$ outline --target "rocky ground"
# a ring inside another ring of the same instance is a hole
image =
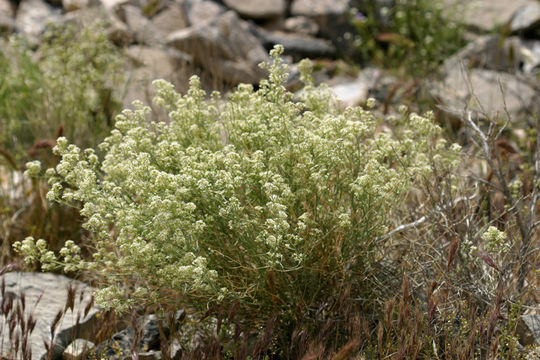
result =
[[[294,89],[298,81],[296,65],[301,58],[310,57],[328,65],[316,74],[317,81],[328,83],[345,105],[360,105],[373,96],[381,103],[399,103],[407,93],[407,85],[396,86],[401,81],[383,69],[366,67],[353,74],[334,72],[338,59],[349,56],[349,48],[346,34],[353,30],[350,24],[351,1],[347,0],[215,0],[176,0],[164,1],[142,0],[0,0],[0,29],[7,33],[19,33],[38,43],[47,22],[70,23],[84,27],[100,17],[107,23],[108,36],[130,58],[130,66],[126,71],[130,79],[124,106],[136,99],[149,103],[152,97],[150,82],[158,77],[169,80],[181,90],[185,87],[187,78],[193,71],[202,74],[206,88],[226,88],[241,83],[255,84],[266,75],[257,65],[268,59],[268,50],[278,43],[286,47],[285,59],[291,66],[290,88]],[[469,44],[441,65],[442,80],[421,79],[415,86],[429,96],[440,116],[457,120],[470,112],[486,115],[507,114],[513,119],[524,119],[540,110],[540,2],[531,0],[475,0],[465,11],[464,23],[468,26]],[[94,341],[96,318],[100,311],[92,306],[85,309],[88,300],[87,295],[79,296],[80,290],[88,294],[91,289],[84,284],[59,275],[31,273],[8,273],[3,275],[2,308],[5,316],[0,318],[0,346],[3,356],[8,356],[10,323],[16,320],[6,310],[7,303],[20,304],[22,291],[36,327],[28,340],[34,360],[47,352],[43,341],[56,344],[55,354],[66,359],[77,359],[76,350],[71,344],[76,338]],[[139,359],[159,359],[159,332],[156,320],[152,315],[139,319],[143,340],[137,350]],[[528,314],[521,317],[518,334],[522,345],[540,344],[540,315]],[[124,330],[108,342],[97,345],[100,351],[128,359],[133,331]],[[76,300],[70,309],[65,307],[69,285],[77,287]],[[65,314],[54,330],[51,340],[51,326],[60,310]],[[33,322],[26,318],[16,326],[28,326]],[[504,35],[492,31],[496,27],[505,29]],[[184,315],[176,314],[179,320]]]

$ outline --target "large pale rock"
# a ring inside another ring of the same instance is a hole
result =
[[[254,19],[265,19],[284,15],[286,8],[286,4],[285,0],[274,0],[270,1],[266,0],[223,0],[226,6],[235,11],[242,16]]]
[[[532,73],[535,68],[540,64],[540,41],[536,40],[524,40],[516,36],[504,37],[496,35],[494,36],[482,36],[445,61],[441,69],[446,73],[452,72],[456,68],[462,66],[466,68],[480,68],[513,73],[520,71],[527,73]]]
[[[521,34],[528,36],[536,36],[540,35],[540,2],[532,2],[525,5],[516,11],[512,17],[510,21],[510,31],[514,33]]]
[[[16,25],[19,31],[31,37],[37,37],[43,32],[47,24],[47,23],[56,21],[59,17],[60,13],[60,9],[55,8],[43,0],[23,0],[19,5],[16,18]]]
[[[460,20],[461,21],[470,28],[482,32],[488,32],[497,26],[506,24],[514,13],[523,6],[535,2],[535,0],[474,0],[465,2],[463,7],[460,7],[458,11],[461,13]],[[456,0],[444,0],[448,8],[460,2]]]
[[[21,294],[24,294],[25,312],[25,319],[29,319],[30,314],[36,321],[35,327],[28,339],[28,343],[33,359],[40,359],[46,352],[44,341],[51,343],[51,334],[50,329],[53,322],[58,313],[65,310],[68,293],[67,289],[70,285],[76,288],[73,311],[69,308],[60,319],[56,328],[54,339],[54,352],[57,357],[61,355],[67,345],[76,338],[90,338],[96,329],[98,308],[90,306],[85,317],[84,311],[91,298],[92,288],[81,282],[60,275],[45,273],[31,273],[11,272],[0,277],[0,281],[5,281],[5,290],[4,295],[0,294],[0,301],[5,302],[12,298],[15,307],[21,303]],[[14,354],[9,355],[9,347],[5,344],[14,345],[10,340],[8,332],[4,330],[0,335],[0,344],[5,345],[0,351],[0,357],[17,358]],[[0,309],[0,329],[7,329],[6,320],[10,314],[2,314]],[[20,320],[15,329],[15,333],[21,333]],[[81,292],[83,293],[81,303],[80,298]]]
[[[146,104],[151,104],[154,96],[153,89],[151,84],[153,80],[160,78],[164,79],[174,84],[178,88],[182,80],[180,71],[188,65],[192,63],[192,58],[178,50],[170,48],[162,48],[133,45],[125,49],[126,56],[132,61],[133,68],[130,72],[129,83],[124,99],[124,107],[129,108],[134,100],[139,100]],[[158,114],[157,109],[153,113]]]
[[[204,24],[208,23],[214,20],[226,11],[224,7],[212,1],[206,0],[183,0],[182,5],[186,15],[187,25],[190,26],[200,26]]]
[[[154,16],[151,20],[152,24],[160,31],[165,34],[168,34],[175,31],[183,29],[187,27],[187,21],[185,12],[181,4],[177,3],[172,3],[165,9]]]
[[[148,18],[143,15],[141,8],[131,5],[126,5],[122,7],[126,25],[132,33],[136,42],[140,44],[148,44],[161,43],[164,35],[160,32]]]
[[[528,111],[532,111],[540,105],[537,103],[538,95],[532,87],[511,74],[482,69],[473,69],[469,71],[459,67],[455,67],[444,80],[433,85],[431,93],[438,101],[442,109],[451,115],[462,118],[471,112],[476,116],[487,116],[492,118],[504,117],[507,111],[512,119]]]
[[[268,60],[268,55],[255,36],[250,33],[245,22],[240,19],[233,11],[229,11],[209,23],[199,26],[193,26],[170,34],[166,40],[167,44],[193,56],[194,61],[202,65],[208,72],[213,74],[216,78],[232,84],[245,83],[256,83],[265,76],[265,72],[259,68],[258,64]]]
[[[13,3],[8,0],[0,0],[0,16],[13,17],[15,13],[15,9]]]

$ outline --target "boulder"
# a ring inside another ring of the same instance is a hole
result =
[[[222,6],[212,1],[206,0],[184,0],[182,3],[183,8],[186,15],[187,25],[190,26],[198,26],[203,25],[212,21],[225,12],[227,10]]]
[[[517,326],[516,331],[519,341],[523,346],[527,346],[531,345],[538,346],[540,345],[540,315],[536,314],[529,314],[525,315],[520,315]]]
[[[265,50],[254,35],[247,29],[247,24],[243,21],[232,11],[228,11],[209,23],[198,26],[193,26],[173,33],[168,36],[166,41],[168,45],[190,54],[196,62],[204,67],[207,72],[224,81],[231,84],[246,83],[258,83],[265,75],[265,71],[259,68],[258,64],[268,60],[268,56]]]
[[[171,3],[168,7],[163,10],[152,17],[151,21],[155,28],[165,34],[168,34],[175,31],[183,29],[187,27],[187,21],[185,11],[181,4],[177,3]]]
[[[294,0],[291,5],[291,16],[303,16],[315,21],[319,28],[319,35],[324,38],[331,40],[338,51],[346,54],[350,50],[349,41],[345,35],[353,33],[355,30],[350,21],[350,0]]]
[[[148,18],[143,15],[141,8],[131,5],[126,5],[122,7],[125,22],[128,28],[133,34],[135,41],[140,44],[157,44],[161,43],[164,36],[154,25]]]
[[[226,6],[235,11],[240,15],[247,18],[256,19],[267,19],[284,15],[286,10],[286,4],[285,0],[274,0],[270,1],[266,0],[223,0]]]
[[[18,30],[31,38],[35,38],[41,34],[44,31],[47,24],[55,21],[60,17],[61,10],[56,8],[42,0],[24,0],[20,2],[18,9],[15,22]]]
[[[63,353],[63,360],[83,360],[91,358],[91,354],[95,353],[95,348],[96,348],[95,344],[87,340],[83,339],[77,339],[67,346]]]
[[[305,35],[310,35],[315,36],[319,31],[319,27],[316,22],[312,19],[304,16],[294,16],[286,19],[284,23],[284,30],[294,33]]]
[[[482,69],[473,69],[469,71],[460,67],[455,67],[442,82],[433,84],[430,91],[432,95],[440,105],[441,109],[452,116],[460,118],[467,116],[468,112],[473,112],[474,116],[487,116],[492,118],[503,117],[507,111],[512,119],[524,113],[532,111],[539,106],[536,100],[538,96],[533,88],[516,76],[506,73]]]
[[[501,0],[474,0],[466,2],[464,7],[457,10],[462,14],[460,17],[463,24],[475,31],[485,33],[489,32],[497,26],[506,24],[512,15],[520,8],[528,4],[535,2],[535,0],[515,0],[511,1]],[[456,0],[444,0],[447,6],[451,7],[451,6],[456,4]]]
[[[178,50],[170,48],[150,47],[137,45],[133,45],[126,48],[125,52],[133,67],[130,72],[128,85],[123,104],[124,108],[129,108],[134,100],[139,100],[146,104],[151,104],[154,96],[153,89],[151,84],[153,80],[160,78],[164,79],[174,84],[178,88],[182,80],[186,80],[180,78],[182,74],[180,70],[192,63],[191,57]],[[153,113],[155,116],[162,115],[157,107]]]
[[[152,314],[139,317],[134,322],[136,326],[132,325],[117,333],[109,340],[98,345],[96,352],[107,359],[122,359],[131,358],[131,353],[134,347],[137,353],[139,359],[162,359],[161,351],[162,347],[160,335],[160,328],[159,321],[156,315]],[[182,350],[181,346],[177,341],[173,340],[169,345],[169,355],[171,359],[180,359]],[[174,319],[177,323],[177,327],[185,318],[186,314],[184,310],[179,310],[174,315]],[[164,337],[169,338],[170,332],[168,325],[164,320],[161,324]],[[138,344],[133,343],[136,337],[137,334]]]
[[[28,338],[28,347],[33,359],[39,359],[47,353],[44,342],[51,343],[51,326],[59,313],[63,313],[57,324],[52,341],[55,357],[59,357],[70,342],[77,338],[90,338],[96,329],[98,309],[91,305],[91,294],[93,289],[80,281],[74,280],[61,275],[46,273],[12,272],[0,276],[0,282],[5,282],[5,288],[0,294],[2,305],[0,312],[0,329],[7,329],[7,320],[14,312],[16,307],[21,305],[24,310],[25,324],[25,332],[21,327],[23,321],[18,320],[14,332],[19,334],[20,338],[29,330],[29,320],[33,318],[36,323]],[[7,330],[0,333],[0,344],[4,345],[0,350],[0,357],[17,358],[16,354],[9,354],[10,348],[6,345],[15,346],[13,340],[16,335],[10,337]],[[76,290],[72,294],[73,308],[66,308],[69,286]],[[13,305],[9,311],[9,306],[4,307],[10,301]]]
[[[540,40],[524,40],[516,36],[502,37],[499,34],[494,36],[482,36],[445,61],[441,69],[446,74],[450,73],[457,67],[463,66],[466,68],[480,68],[498,71],[503,71],[513,73],[520,72],[531,73],[540,63]]]
[[[334,57],[337,51],[330,41],[313,37],[308,35],[294,34],[286,33],[278,31],[268,31],[254,25],[249,28],[255,36],[256,36],[267,51],[273,48],[277,44],[283,45],[285,50],[284,54],[292,56],[296,60],[297,60],[307,57],[311,58],[322,57]]]
[[[14,32],[16,28],[16,24],[13,18],[12,17],[0,14],[0,32],[9,33],[10,33]]]
[[[530,2],[518,9],[513,15],[509,23],[510,31],[515,34],[519,34],[523,36],[531,37],[540,38],[540,2]]]
[[[13,17],[15,13],[15,9],[14,5],[11,1],[7,0],[0,0],[0,16]]]

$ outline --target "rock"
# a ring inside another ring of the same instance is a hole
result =
[[[333,57],[336,53],[336,49],[329,41],[317,38],[307,35],[290,34],[276,31],[271,32],[260,28],[256,28],[255,32],[264,47],[268,50],[272,49],[276,43],[283,45],[285,50],[284,54],[292,56],[296,60],[307,57],[313,58],[320,57]]]
[[[515,34],[520,34],[521,36],[536,37],[536,38],[540,37],[540,2],[530,2],[525,5],[517,10],[512,17],[509,24],[510,31]]]
[[[87,307],[91,299],[91,293],[93,289],[82,282],[59,275],[47,273],[30,273],[12,272],[3,275],[0,281],[5,281],[5,291],[0,296],[2,303],[12,298],[14,306],[22,303],[22,293],[26,307],[25,319],[29,319],[31,315],[36,321],[35,326],[28,339],[28,345],[30,346],[33,359],[40,359],[46,352],[44,341],[51,342],[50,328],[59,311],[64,310],[68,296],[67,288],[72,285],[76,290],[73,311],[68,309],[60,319],[56,328],[54,339],[54,355],[60,357],[66,346],[76,338],[90,338],[96,327],[98,310],[95,306]],[[9,334],[3,332],[0,336],[0,344],[16,345],[10,342]],[[6,329],[6,318],[10,315],[0,313],[0,329]],[[0,350],[0,356],[8,356],[9,349]],[[21,333],[20,322],[19,320],[15,331]],[[89,312],[85,315],[86,307]],[[82,291],[82,302],[80,295]]]
[[[63,360],[84,360],[90,357],[90,355],[95,352],[95,348],[96,348],[95,344],[87,340],[83,339],[76,339],[64,350],[63,355]]]
[[[165,34],[168,34],[175,31],[183,29],[187,27],[187,22],[186,15],[183,8],[180,4],[176,3],[172,3],[165,9],[152,17],[151,21],[155,28]]]
[[[107,31],[107,35],[108,39],[116,45],[121,47],[126,46],[130,44],[135,41],[135,36],[125,23],[122,22],[118,17],[111,13],[108,19],[109,25]]]
[[[109,10],[114,9],[126,4],[130,3],[130,0],[100,0],[103,7]]]
[[[136,42],[140,44],[150,44],[161,43],[164,36],[154,25],[148,18],[144,16],[140,8],[132,5],[124,5],[122,8],[127,26],[132,33]]]
[[[13,17],[15,13],[15,9],[14,5],[11,1],[7,0],[0,0],[0,16]]]
[[[330,87],[338,99],[342,102],[344,106],[357,106],[366,101],[368,97],[369,90],[369,86],[361,79],[356,79],[356,80],[339,84],[334,86]]]
[[[64,10],[67,12],[83,9],[95,4],[93,0],[62,0],[62,5]]]
[[[289,32],[306,35],[310,35],[314,36],[319,32],[319,27],[315,21],[307,17],[303,16],[293,16],[295,17],[290,17],[285,20],[284,25],[284,29]]]
[[[245,83],[256,83],[265,76],[265,71],[259,68],[258,64],[268,60],[268,55],[255,36],[250,33],[245,22],[240,19],[234,12],[229,11],[209,23],[199,26],[193,26],[173,33],[168,36],[166,43],[193,56],[194,61],[202,65],[206,70],[217,78],[232,84]]]
[[[216,19],[220,15],[224,13],[226,9],[220,5],[212,1],[202,0],[189,0],[182,3],[186,15],[188,26],[198,26],[203,25],[212,21]]]
[[[31,37],[37,37],[43,32],[47,24],[58,19],[60,15],[60,9],[55,8],[49,4],[42,0],[23,0],[19,5],[16,17],[16,25],[19,31]]]
[[[281,16],[285,14],[286,6],[285,0],[274,0],[270,1],[266,0],[223,0],[226,6],[235,11],[241,16],[253,19],[266,19]]]
[[[9,33],[15,32],[16,24],[12,17],[7,16],[0,14],[0,32]]]
[[[351,51],[346,34],[352,34],[355,30],[350,21],[350,0],[293,0],[291,7],[291,14],[294,16],[303,16],[315,21],[319,28],[319,35],[322,37],[332,41],[339,53],[346,54]]]
[[[534,345],[536,346],[540,345],[540,315],[536,314],[530,314],[526,315],[521,315],[518,321],[516,332],[518,336],[519,342],[524,346]]]
[[[510,18],[519,8],[535,1],[536,0],[515,0],[511,1],[501,0],[497,1],[489,0],[473,0],[466,3],[464,8],[457,10],[463,15],[460,16],[462,23],[474,31],[486,33],[492,30],[497,26],[506,24]],[[455,5],[456,0],[444,0],[447,6]]]
[[[161,344],[158,318],[153,314],[137,318],[136,323],[136,327],[138,334],[139,342],[136,348],[139,359],[161,359]],[[106,359],[121,359],[130,358],[130,353],[133,348],[133,342],[135,338],[135,328],[132,326],[115,334],[110,340],[98,345],[98,354],[102,354]],[[180,345],[177,341],[173,341],[170,345],[170,359],[180,359],[182,350]],[[186,315],[184,310],[180,310],[175,313],[175,319],[179,324],[184,320]],[[169,337],[171,331],[165,321],[161,326],[165,337]]]
[[[349,5],[349,0],[293,0],[291,8],[291,14],[295,16],[306,16],[311,18],[316,17],[326,17],[331,16],[335,14],[342,14],[348,11]]]
[[[126,94],[124,98],[124,108],[130,107],[133,100],[139,100],[147,104],[151,104],[153,96],[151,82],[158,78],[162,78],[178,86],[182,79],[180,79],[181,74],[179,70],[192,63],[191,57],[175,49],[132,45],[125,49],[126,54],[136,68],[130,73],[130,83]]]
[[[517,36],[503,37],[499,35],[493,36],[482,36],[445,61],[442,67],[442,71],[447,74],[457,67],[463,66],[466,68],[480,68],[513,73],[520,71],[527,73],[531,73],[540,63],[540,41],[536,40],[523,40]]]
[[[459,67],[455,67],[442,82],[433,85],[431,91],[432,96],[440,103],[442,109],[450,115],[462,118],[469,112],[473,112],[474,116],[488,116],[492,118],[499,116],[504,116],[507,110],[512,119],[519,115],[528,111],[533,111],[539,105],[536,100],[538,96],[532,87],[511,74],[482,69],[473,69],[468,73]]]

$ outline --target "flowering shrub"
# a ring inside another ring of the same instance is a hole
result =
[[[283,49],[279,45],[270,52],[274,62],[266,66],[270,78],[261,82],[258,91],[249,85],[241,85],[224,101],[217,92],[207,99],[197,77],[192,77],[188,93],[183,96],[175,92],[172,85],[162,80],[155,80],[156,103],[168,111],[169,122],[150,122],[146,119],[150,109],[139,103],[117,117],[115,128],[99,147],[101,156],[92,149],[83,150],[59,137],[54,152],[62,157],[58,166],[45,172],[52,187],[46,198],[52,201],[83,204],[84,227],[96,235],[91,260],[81,259],[79,248],[71,242],[55,257],[31,237],[15,245],[17,250],[29,256],[26,260],[47,262],[48,268],[63,267],[65,271],[88,270],[101,274],[106,285],[97,293],[96,300],[103,307],[124,311],[132,305],[188,305],[192,309],[206,310],[211,304],[238,305],[238,311],[259,324],[266,323],[274,313],[307,317],[314,314],[322,303],[349,285],[353,286],[352,292],[374,298],[371,274],[388,218],[404,196],[410,185],[432,175],[431,160],[450,165],[457,160],[439,137],[440,129],[429,116],[406,115],[394,120],[392,132],[381,130],[382,121],[369,111],[358,107],[342,109],[327,89],[313,87],[308,60],[302,63],[304,89],[297,102],[283,86],[288,74],[279,57]],[[39,167],[32,163],[28,171],[39,172]]]

